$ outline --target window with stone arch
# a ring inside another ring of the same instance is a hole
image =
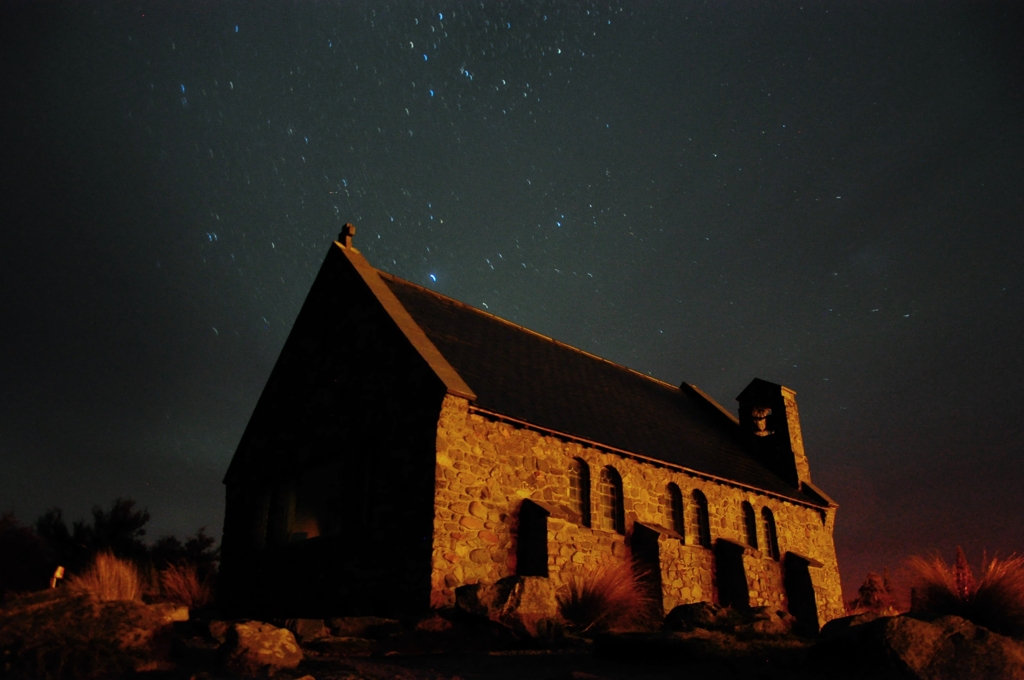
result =
[[[684,517],[684,507],[682,494],[678,485],[671,481],[667,486],[667,505],[666,509],[667,513],[668,525],[681,536],[685,536]]]
[[[575,458],[570,461],[568,473],[569,477],[569,495],[572,508],[579,514],[582,526],[591,527],[591,492],[590,469],[587,463],[579,458]]]
[[[747,501],[743,501],[742,506],[745,534],[745,543],[752,548],[757,549],[758,547],[757,526],[755,512],[751,504]]]
[[[710,548],[712,544],[708,502],[706,497],[700,490],[695,489],[692,494],[694,509],[695,531],[694,536],[697,544],[706,548]]]
[[[613,467],[609,466],[602,469],[598,485],[600,518],[601,529],[610,530],[625,535],[624,500],[622,478]]]
[[[777,529],[773,513],[768,507],[763,507],[761,512],[764,526],[765,528],[766,548],[771,558],[777,561],[780,559],[780,553],[777,536]]]

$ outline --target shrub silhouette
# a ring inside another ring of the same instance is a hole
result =
[[[561,615],[578,633],[601,632],[614,629],[623,630],[642,627],[652,620],[653,601],[646,591],[642,581],[646,575],[631,559],[620,562],[606,561],[595,569],[575,572],[569,576],[567,583],[558,594],[557,599]]]
[[[96,556],[92,565],[83,573],[70,578],[68,586],[75,591],[86,593],[101,601],[141,600],[143,586],[138,569],[131,561],[121,559],[109,552],[100,552]]]
[[[31,529],[20,525],[11,513],[0,514],[0,600],[7,594],[36,590],[46,587],[53,570],[51,565],[52,557],[45,542],[35,535]]]
[[[938,554],[930,558],[914,557],[908,562],[916,577],[912,595],[911,612],[928,617],[956,615],[997,633],[1018,638],[1024,638],[1024,557],[1013,555],[1004,559],[983,557],[980,577],[976,581],[962,550],[958,546],[957,559],[951,568]]]

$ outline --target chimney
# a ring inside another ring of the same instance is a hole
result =
[[[783,386],[756,378],[738,395],[740,427],[744,437],[757,459],[787,482],[798,488],[805,484],[811,484],[811,477],[803,443],[795,391]]]

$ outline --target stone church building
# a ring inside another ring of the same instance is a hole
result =
[[[348,224],[324,262],[253,413],[225,477],[227,499],[222,552],[222,593],[235,610],[294,616],[400,613],[453,605],[455,587],[520,575],[548,577],[556,590],[569,577],[606,561],[632,559],[649,571],[648,584],[666,612],[678,604],[705,601],[740,607],[767,605],[787,610],[814,628],[844,613],[833,536],[836,504],[811,482],[794,391],[756,378],[738,395],[738,418],[692,385],[668,385],[373,268],[352,244],[354,229]]]

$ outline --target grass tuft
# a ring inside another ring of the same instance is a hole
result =
[[[137,601],[100,601],[86,591],[76,592],[69,586],[35,592],[8,600],[0,612],[0,677],[23,678],[36,678],[40,680],[96,680],[125,676],[148,658],[150,638],[142,630],[154,630],[164,622],[151,620],[154,615],[162,618],[160,613],[149,613],[144,605]]]
[[[915,573],[915,583],[912,593],[912,613],[931,617],[951,615],[959,616],[994,632],[1017,638],[1024,638],[1024,556],[1013,555],[1004,559],[983,557],[980,576],[976,578],[971,572],[962,551],[958,548],[957,561],[950,567],[938,554],[929,558],[913,557],[908,564]]]
[[[653,601],[646,591],[643,582],[645,575],[632,560],[620,561],[606,561],[595,569],[573,572],[557,597],[561,615],[579,633],[594,633],[612,630],[629,630],[645,626],[652,619]]]
[[[209,579],[200,579],[195,565],[188,563],[182,563],[175,565],[171,565],[160,571],[159,578],[162,592],[165,600],[183,605],[191,609],[202,608],[211,601],[211,590]]]
[[[101,601],[141,601],[143,586],[138,569],[131,561],[121,559],[108,552],[100,552],[95,557],[91,566],[82,574],[69,578],[68,587],[76,591],[86,593]]]

